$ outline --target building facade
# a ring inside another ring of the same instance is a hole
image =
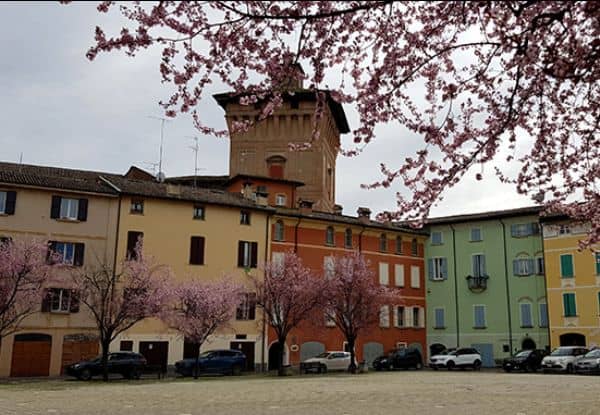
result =
[[[495,212],[430,219],[428,227],[430,236],[426,244],[427,292],[427,335],[430,352],[435,353],[443,348],[458,347],[475,347],[482,355],[483,365],[490,367],[517,350],[549,347],[544,258],[538,216],[540,208],[535,207]]]
[[[561,218],[543,218],[543,235],[544,251],[546,262],[546,271],[550,328],[550,341],[552,347],[572,345],[578,345],[590,347],[600,347],[600,245],[595,245],[590,249],[580,250],[577,242],[585,237],[588,230],[588,226]]]

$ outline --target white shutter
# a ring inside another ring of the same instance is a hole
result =
[[[385,305],[381,307],[380,312],[380,327],[389,327],[390,320],[389,319],[389,306]]]
[[[420,271],[418,266],[411,266],[411,287],[414,288],[420,288]]]
[[[282,266],[284,262],[284,255],[286,255],[282,252],[272,252],[272,263],[278,266]]]
[[[334,257],[332,256],[327,256],[325,257],[324,258],[324,274],[326,279],[330,279],[333,278],[334,270]]]
[[[379,262],[379,281],[381,285],[389,285],[389,268],[388,263]]]
[[[400,287],[404,287],[405,285],[404,272],[404,265],[402,264],[395,264],[394,272],[395,274],[395,282],[396,286]]]

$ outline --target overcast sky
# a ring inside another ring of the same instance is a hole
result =
[[[62,5],[53,2],[43,3],[14,3],[0,3],[0,88],[2,98],[0,112],[0,161],[18,162],[21,154],[25,163],[123,173],[133,164],[152,172],[159,157],[160,121],[148,117],[163,115],[157,101],[168,97],[170,88],[160,83],[158,68],[160,49],[149,50],[132,59],[120,53],[102,54],[92,63],[84,55],[92,43],[95,25],[101,25],[111,34],[123,23],[114,16],[99,14],[95,9],[95,3]],[[355,214],[357,206],[369,206],[374,213],[395,208],[395,191],[403,191],[399,183],[390,189],[370,191],[360,189],[360,184],[380,179],[379,162],[385,162],[396,165],[419,146],[419,138],[404,134],[395,124],[380,127],[376,138],[359,157],[350,159],[339,156],[337,167],[337,202],[344,206],[344,214]],[[168,176],[194,174],[194,158],[190,136],[198,136],[201,147],[199,158],[200,174],[213,175],[228,173],[229,141],[201,135],[194,129],[189,116],[181,116],[166,124],[163,169]],[[476,169],[460,185],[445,193],[443,201],[432,211],[432,216],[477,212],[532,205],[530,199],[517,195],[512,186],[500,184],[490,173],[482,183],[474,180]],[[222,110],[212,99],[205,99],[200,106],[201,111],[225,125]],[[352,108],[346,108],[351,129],[358,125]],[[217,84],[213,92],[224,92]],[[342,137],[342,143],[348,143],[349,137]]]

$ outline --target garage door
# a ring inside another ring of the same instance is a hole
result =
[[[64,368],[69,365],[84,360],[89,360],[99,355],[99,343],[97,339],[82,335],[67,335],[63,341],[62,360],[61,371],[64,371]]]
[[[472,344],[471,346],[477,350],[481,354],[482,360],[482,367],[494,367],[495,363],[493,355],[493,344]]]
[[[366,362],[369,367],[372,367],[372,362],[373,364],[374,359],[384,354],[384,349],[383,344],[376,342],[368,342],[363,347],[363,358]]]
[[[14,339],[11,368],[11,377],[17,377],[49,376],[49,374],[52,339],[50,335],[38,333],[18,334]]]
[[[301,345],[300,350],[300,359],[303,363],[303,361],[316,356],[324,352],[325,348],[324,344],[320,342],[313,341],[311,342],[306,342]]]

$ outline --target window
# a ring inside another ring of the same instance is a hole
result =
[[[11,215],[15,214],[16,196],[16,191],[0,191],[0,214]]]
[[[487,275],[486,270],[485,259],[485,255],[481,254],[476,254],[472,256],[472,268],[473,276],[477,278],[486,276]]]
[[[240,224],[245,225],[250,225],[250,212],[245,210],[242,210],[240,213]]]
[[[429,280],[435,281],[439,281],[447,279],[447,259],[442,257],[438,257],[436,258],[432,258],[428,259],[428,274]]]
[[[120,345],[119,350],[122,351],[133,351],[133,341],[129,340],[122,340],[121,342],[120,340]]]
[[[191,236],[190,252],[190,256],[189,263],[193,265],[204,265],[205,240],[205,238],[200,236]]]
[[[335,243],[334,238],[334,228],[330,226],[331,227],[327,227],[326,232],[326,244],[332,246],[334,246]]]
[[[324,275],[326,279],[331,279],[334,277],[335,267],[334,257],[332,256],[327,256],[325,257],[324,258]]]
[[[417,256],[418,254],[418,244],[416,239],[413,239],[411,243],[411,253],[413,256]]]
[[[380,308],[380,327],[389,327],[390,323],[389,316],[389,306],[385,305]]]
[[[284,224],[282,220],[279,220],[275,223],[274,228],[274,240],[277,241],[284,241]]]
[[[379,283],[382,285],[388,285],[389,283],[389,267],[388,263],[379,262]]]
[[[380,240],[379,247],[380,251],[385,252],[387,251],[387,238],[386,234],[381,234],[380,236]]]
[[[545,303],[540,303],[539,306],[539,327],[544,328],[548,327],[548,315],[547,304]]]
[[[532,317],[532,313],[531,304],[529,303],[521,303],[520,306],[520,316],[521,320],[520,320],[522,329],[523,328],[532,328],[533,326]]]
[[[443,244],[443,237],[442,232],[432,232],[431,235],[431,244],[434,245],[439,245]]]
[[[521,276],[526,276],[534,274],[534,260],[529,258],[521,258],[513,260],[513,271],[514,275]]]
[[[276,197],[276,201],[275,201],[277,206],[286,206],[286,195],[281,194],[277,194]]]
[[[205,220],[205,207],[201,205],[194,205],[193,210],[193,219],[200,220]]]
[[[131,200],[130,213],[135,214],[143,214],[144,210],[144,200],[142,199],[135,199],[135,198]]]
[[[445,312],[444,308],[435,308],[434,311],[434,319],[435,317],[434,328],[437,329],[444,329],[445,327],[445,317],[444,312]]]
[[[566,235],[571,234],[571,229],[570,225],[567,225],[563,224],[559,226],[559,235]]]
[[[238,267],[249,268],[257,268],[257,258],[258,246],[257,242],[239,241],[238,244]]]
[[[347,248],[351,249],[353,246],[353,241],[352,230],[349,228],[345,230],[345,248]]]
[[[482,241],[481,233],[481,229],[479,228],[472,228],[471,231],[471,237],[470,241],[473,242]]]
[[[485,306],[483,305],[475,305],[474,308],[474,328],[480,329],[486,327],[485,310]]]
[[[84,253],[85,245],[81,243],[50,241],[49,244],[49,255],[53,255],[51,259],[49,256],[50,262],[57,262],[66,265],[83,266],[84,260]]]
[[[535,258],[535,273],[538,275],[544,275],[545,273],[545,269],[544,258],[541,256]]]
[[[575,293],[564,293],[563,296],[564,316],[567,317],[572,317],[577,316],[576,303]]]
[[[573,258],[571,254],[563,254],[565,255],[560,255],[560,261],[561,277],[564,278],[572,278],[574,275],[573,262]]]
[[[401,236],[397,236],[396,239],[395,250],[396,254],[402,254],[402,238]]]
[[[141,248],[143,241],[143,236],[144,236],[143,232],[129,231],[127,235],[127,245],[126,258],[129,260],[137,260],[139,251]]]
[[[511,225],[511,236],[516,238],[525,237],[532,235],[538,235],[540,232],[539,224],[536,222],[531,223],[527,223],[515,224]]]
[[[397,287],[404,287],[405,285],[404,272],[404,265],[402,264],[395,264],[394,268],[395,278],[395,283]]]
[[[335,319],[334,318],[333,313],[331,310],[327,310],[324,312],[325,322],[325,326],[328,327],[335,327],[336,325]]]
[[[242,297],[242,301],[238,306],[236,310],[236,320],[255,320],[256,298],[256,293],[245,293]]]
[[[420,270],[418,266],[411,266],[411,287],[414,288],[420,288]]]
[[[600,252],[596,252],[595,254],[596,270],[596,274],[599,275],[600,275]]]
[[[277,266],[283,266],[285,259],[285,253],[281,252],[273,252],[272,255],[271,260],[272,264],[276,265]]]
[[[418,307],[413,307],[412,312],[413,310],[412,317],[412,326],[415,327],[420,327],[420,308]]]
[[[405,307],[403,306],[400,306],[396,307],[396,327],[405,327]]]
[[[53,219],[76,220],[81,221],[86,221],[87,219],[88,199],[77,199],[65,198],[58,196],[52,196],[51,211],[50,217]]]
[[[75,313],[79,311],[79,298],[76,290],[60,288],[52,288],[44,290],[44,295],[42,301],[42,312],[71,313]]]

